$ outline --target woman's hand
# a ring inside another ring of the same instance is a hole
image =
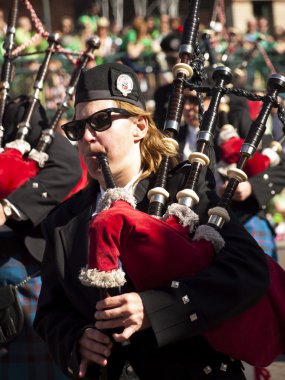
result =
[[[86,374],[88,368],[91,364],[95,363],[103,366],[107,366],[107,359],[111,353],[112,343],[110,338],[102,332],[92,328],[87,328],[83,333],[80,338],[78,342],[78,351],[81,357],[81,360],[79,368],[79,377],[83,378]]]
[[[6,222],[7,219],[4,213],[3,207],[1,203],[0,205],[0,226],[3,226]]]
[[[115,341],[120,342],[125,342],[136,332],[144,329],[150,326],[150,324],[144,310],[143,304],[141,298],[138,293],[133,292],[106,298],[97,302],[95,317],[97,321],[95,325],[98,329],[102,330],[106,329],[123,328],[122,333],[115,333],[112,335]]]

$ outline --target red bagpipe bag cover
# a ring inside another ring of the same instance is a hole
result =
[[[243,143],[245,140],[235,136],[230,138],[224,142],[220,146],[220,154],[221,154],[220,158],[227,163],[231,164],[233,163],[237,163],[240,157],[241,157],[240,152]],[[244,170],[246,174],[250,177],[255,175],[261,172],[270,166],[270,158],[267,156],[262,154],[257,151],[254,154],[252,158],[248,159],[245,165]]]
[[[33,160],[28,159],[24,159],[22,153],[18,149],[10,148],[6,148],[5,151],[0,154],[0,199],[3,199],[26,182],[37,174],[39,170],[38,164]]]
[[[215,252],[221,249],[223,245],[216,236],[217,232],[212,227],[200,225],[197,229],[192,240],[189,236],[187,228],[181,225],[176,215],[170,215],[166,221],[160,220],[137,210],[123,199],[110,202],[109,208],[99,212],[91,222],[89,230],[89,265],[81,270],[80,279],[83,284],[88,286],[109,287],[123,285],[124,272],[119,268],[119,259],[124,269],[133,283],[136,290],[141,291],[164,285],[168,285],[174,280],[193,275],[209,265],[214,259]],[[254,366],[261,367],[267,366],[279,355],[285,351],[285,271],[273,260],[265,254],[270,274],[270,285],[265,295],[257,304],[241,314],[222,323],[207,331],[203,335],[215,349],[233,358],[245,361]],[[187,206],[177,205],[186,208],[191,211]],[[109,276],[113,276],[111,282]]]
[[[29,158],[25,152],[29,152],[31,147],[36,145],[43,131],[48,126],[48,119],[45,110],[40,103],[36,103],[35,107],[30,115],[30,119],[29,123],[32,127],[27,136],[27,140],[17,139],[18,127],[20,122],[23,121],[31,101],[27,95],[20,95],[10,101],[6,104],[2,122],[5,130],[3,143],[5,147],[4,151],[0,155],[0,198],[4,198],[21,186],[31,178],[36,176],[40,169],[37,161]]]
[[[24,158],[20,150],[13,148],[5,148],[4,152],[0,153],[0,200],[6,197],[15,190],[21,186],[30,179],[36,176],[39,172],[40,168],[38,164],[35,160],[28,158]],[[87,169],[80,155],[80,160],[82,171],[82,175],[80,179],[76,185],[64,200],[68,199],[70,197],[87,186],[88,182],[87,173]]]

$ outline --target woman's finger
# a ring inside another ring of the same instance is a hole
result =
[[[115,333],[112,335],[115,341],[118,342],[126,342],[135,332],[139,330],[139,326],[137,325],[132,325],[130,326],[125,328],[122,333]]]
[[[79,376],[80,378],[84,378],[86,374],[88,367],[88,361],[86,359],[82,359],[79,366]]]

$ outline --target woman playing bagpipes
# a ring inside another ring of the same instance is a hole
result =
[[[129,67],[119,64],[104,64],[83,72],[79,81],[76,92],[74,120],[64,126],[67,136],[78,143],[92,181],[88,187],[58,207],[43,224],[47,244],[43,264],[43,282],[34,325],[37,331],[46,342],[54,359],[63,371],[72,378],[98,379],[106,375],[113,380],[119,378],[126,360],[131,364],[140,379],[205,379],[209,376],[214,379],[245,379],[240,361],[215,350],[203,336],[204,332],[215,325],[241,313],[257,303],[266,291],[269,283],[268,271],[263,252],[233,215],[220,233],[225,245],[203,270],[191,275],[186,272],[182,276],[160,281],[183,257],[179,255],[179,247],[173,249],[173,259],[170,265],[163,265],[153,273],[151,262],[145,265],[143,258],[135,253],[148,239],[142,238],[130,254],[130,259],[138,270],[131,274],[126,270],[126,283],[115,293],[111,289],[112,297],[102,298],[102,293],[98,287],[87,287],[79,281],[79,272],[88,264],[89,230],[93,222],[102,215],[99,211],[100,201],[107,187],[99,158],[103,153],[107,158],[116,186],[128,189],[135,197],[139,226],[148,231],[150,244],[153,237],[169,238],[148,227],[148,191],[154,187],[156,172],[164,156],[170,156],[173,164],[168,176],[169,203],[174,202],[177,191],[183,189],[191,164],[185,162],[174,166],[176,152],[172,145],[165,145],[148,112],[135,74]],[[219,201],[215,189],[214,173],[204,168],[198,182],[199,203],[193,208],[203,224],[207,221],[207,210]],[[142,273],[147,281],[148,275],[158,284],[138,291],[133,283]],[[153,262],[159,261],[165,252],[158,250],[153,253]],[[121,229],[121,225],[110,224],[110,233]],[[106,233],[100,241],[109,241]],[[204,247],[206,252],[210,243],[206,241]],[[108,368],[100,375],[101,368]]]

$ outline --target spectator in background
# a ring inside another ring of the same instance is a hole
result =
[[[269,29],[268,20],[266,18],[262,17],[260,18],[259,18],[257,22],[258,27],[258,31],[261,35],[262,34],[267,38],[271,37],[269,33]]]
[[[229,94],[228,98],[229,100],[229,105],[230,111],[228,114],[229,124],[233,125],[237,131],[237,132],[241,138],[245,138],[247,134],[252,121],[251,114],[253,113],[251,110],[253,104],[258,102],[252,102],[248,101],[245,97],[236,96],[233,94]],[[247,83],[246,70],[242,70],[238,69],[239,70],[233,70],[233,74],[232,83],[234,87],[238,88],[245,89]]]
[[[280,54],[284,54],[285,50],[285,29],[281,26],[275,26],[274,31],[273,37],[275,41],[276,42],[275,47],[276,52]]]
[[[161,16],[160,14],[159,25],[159,29],[158,34],[154,39],[153,37],[153,42],[152,44],[153,50],[156,54],[156,59],[161,73],[160,77],[169,76],[168,74],[170,74],[170,78],[167,79],[166,82],[172,80],[172,76],[170,73],[166,73],[169,71],[169,66],[168,64],[165,50],[161,44],[164,39],[165,38],[169,35],[171,31],[170,26],[170,19],[168,15],[166,14],[162,14]]]
[[[268,58],[270,62],[270,56],[274,50],[274,44],[273,37],[269,34],[268,27],[268,20],[264,18],[260,18],[259,21],[253,18],[247,21],[247,31],[244,37],[244,49],[248,51],[252,51],[251,57],[248,57],[248,61],[247,72],[248,77],[247,80],[249,88],[264,88],[266,82],[271,70],[267,62]],[[255,45],[257,49],[252,50]]]
[[[179,148],[182,160],[188,160],[190,153],[195,152],[197,145],[197,134],[199,130],[200,125],[199,114],[199,105],[197,95],[195,91],[189,91],[187,88],[184,92],[184,96],[185,102],[183,110],[183,116],[184,124],[181,126],[178,138]],[[204,111],[208,108],[210,101],[209,97],[205,97],[203,100]]]
[[[165,37],[167,34],[171,32],[170,19],[169,15],[165,14],[161,14],[160,17],[159,26],[159,30],[161,38],[161,39]]]
[[[268,57],[268,58],[271,63],[272,53],[274,52],[275,46],[275,42],[273,36],[270,34],[268,21],[266,18],[262,17],[258,19],[258,28],[259,36],[262,40],[258,44],[263,48],[265,53]],[[268,77],[271,73],[271,67],[269,67],[263,55],[260,53],[257,57],[257,66],[262,79],[265,84],[268,78]]]
[[[65,72],[61,61],[57,59],[53,59],[50,63],[48,69],[48,74],[47,79],[45,83],[45,109],[46,107],[48,117],[53,117],[57,109],[59,104],[63,102],[65,94],[66,94],[65,90],[70,77],[70,75]]]
[[[172,71],[173,66],[177,63],[179,56],[178,52],[181,40],[181,35],[178,31],[175,32],[169,31],[162,40],[160,45],[165,58],[166,67],[164,71],[161,73],[160,78],[161,85],[158,87],[154,93],[155,110],[154,111],[154,119],[156,124],[159,129],[163,129],[166,116],[167,112],[168,102],[172,92],[173,86],[173,79],[174,79]]]
[[[35,34],[35,31],[33,30],[32,23],[30,18],[26,16],[20,16],[17,21],[17,24],[15,36],[15,44],[19,46],[24,44],[28,44],[29,42]],[[30,53],[38,51],[40,52],[46,49],[48,45],[47,41],[41,36],[39,36],[39,38],[35,40],[23,50],[23,53]],[[35,57],[35,56],[31,57],[34,61]],[[26,59],[30,59],[28,56]]]
[[[117,49],[114,41],[113,37],[110,32],[110,23],[108,19],[104,17],[100,17],[98,20],[97,25],[97,34],[100,39],[100,47],[94,51],[95,58],[96,60],[96,64],[101,64],[112,59],[111,56],[115,54]]]
[[[197,133],[199,129],[200,122],[198,116],[199,106],[197,97],[195,91],[190,91],[192,92],[187,91],[187,95],[184,96],[185,102],[183,112],[184,124],[181,126],[179,134],[179,150],[181,154],[183,160],[188,160],[190,153],[196,151]]]
[[[244,37],[246,41],[252,42],[256,41],[258,34],[258,26],[256,18],[252,17],[253,18],[248,19],[247,23],[247,27],[246,32]]]
[[[274,39],[274,45],[272,55],[273,56],[272,60],[277,72],[281,73],[285,73],[285,60],[284,56],[285,52],[285,30],[283,27],[279,26],[275,26],[274,31],[273,37]]]
[[[74,33],[75,33],[75,27],[73,19],[69,16],[63,16],[61,19],[61,27],[59,31],[59,33],[61,37],[61,43],[64,48],[74,52],[78,51],[79,45],[77,41],[77,38]]]
[[[77,22],[87,27],[88,31],[89,29],[93,32],[91,33],[95,33],[97,30],[97,23],[99,18],[100,8],[99,4],[97,2],[93,2],[95,3],[92,3],[88,10],[78,18]]]
[[[147,30],[147,26],[146,22],[142,17],[138,16],[134,20],[131,28],[124,35],[120,51],[124,53],[121,57],[121,61],[126,65],[132,68],[137,73],[142,91],[147,99],[151,99],[153,95],[153,92],[156,87],[156,80],[154,71],[158,70],[158,66],[153,48],[153,41]]]
[[[75,33],[72,46],[72,51],[77,52],[77,53],[81,52],[85,49],[86,45],[86,41],[94,35],[94,31],[93,33],[90,23],[86,23],[86,24],[78,22],[75,27]]]
[[[257,50],[253,50],[254,45],[256,42],[259,35],[258,32],[258,27],[256,18],[251,17],[253,18],[248,19],[246,32],[244,36],[244,42],[243,47],[246,53],[247,52],[252,51],[252,53],[250,57],[248,57],[247,72],[247,84],[249,88],[252,88],[254,84],[255,75],[256,69],[256,58],[258,54]]]
[[[177,17],[174,17],[170,18],[170,27],[173,32],[180,32],[181,34],[183,27],[181,23],[181,19],[178,15]]]
[[[60,31],[62,38],[67,35],[72,35],[74,32],[74,23],[73,19],[69,16],[63,16],[61,20],[61,29]]]
[[[230,26],[227,30],[226,36],[225,45],[224,49],[220,49],[220,57],[219,62],[221,62],[232,69],[238,68],[241,69],[249,63],[244,61],[243,34],[237,29]]]
[[[113,38],[116,47],[116,51],[119,51],[122,43],[122,38],[123,36],[121,27],[115,21],[110,23],[110,33]]]
[[[152,45],[152,40],[150,36],[147,31],[147,25],[142,17],[138,16],[134,20],[130,29],[126,33],[123,38],[121,49],[125,54],[122,60],[124,63],[131,67],[137,72],[145,72],[147,64],[150,64],[153,58]]]
[[[20,16],[17,21],[17,24],[15,36],[15,42],[17,45],[21,45],[27,43],[32,37],[33,36],[32,25],[30,18],[26,16]],[[28,46],[24,51],[25,53],[29,53],[35,50],[33,46]]]
[[[150,15],[146,19],[147,28],[147,32],[151,37],[152,39],[156,39],[160,34],[158,27],[157,29],[156,21],[154,17]]]
[[[274,27],[274,31],[273,36],[276,38],[285,36],[284,35],[285,31],[284,27],[283,27],[279,25],[275,25]]]

